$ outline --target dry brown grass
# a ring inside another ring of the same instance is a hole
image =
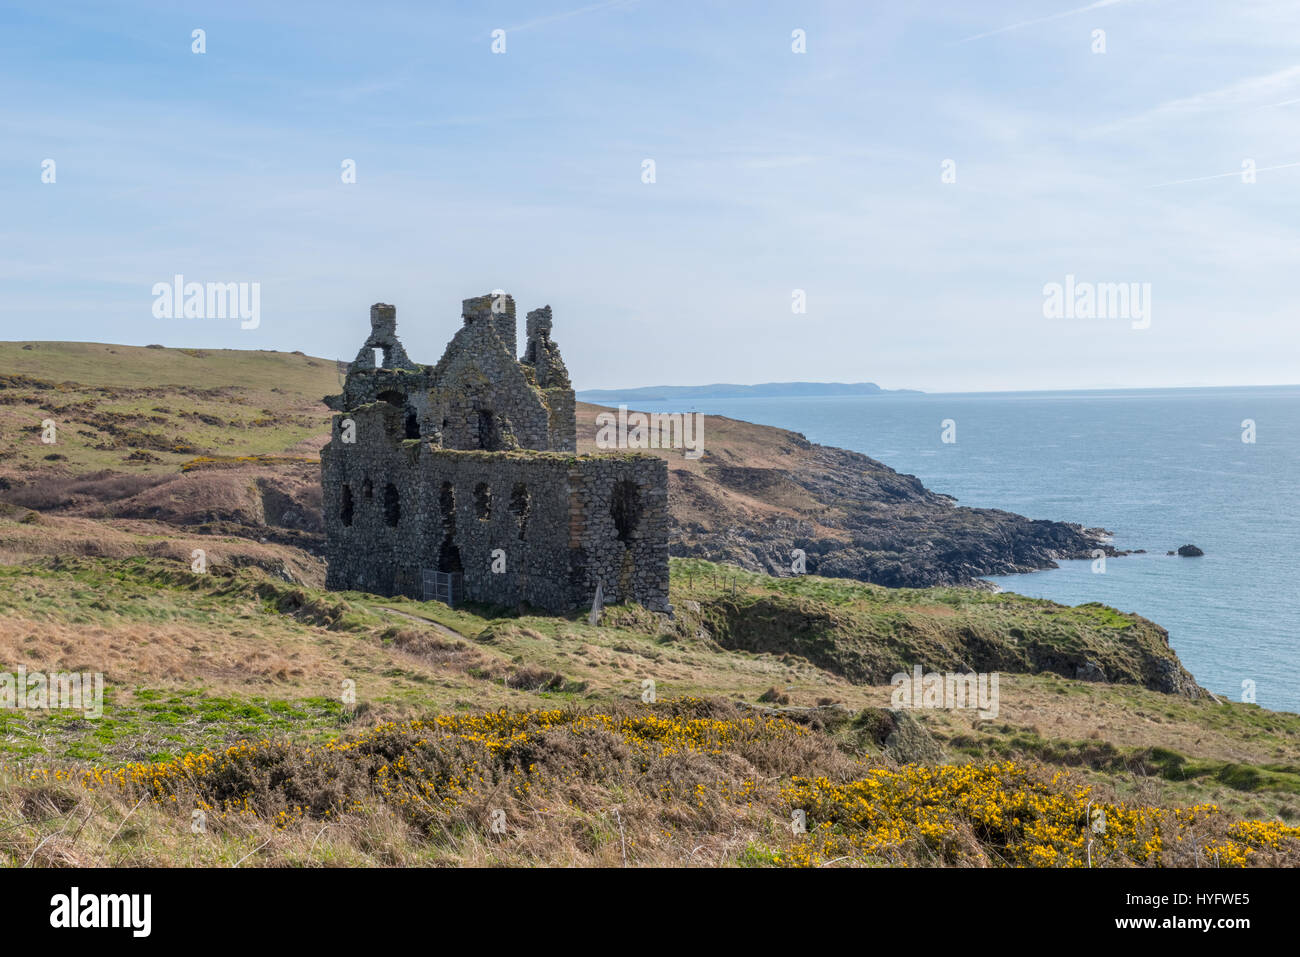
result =
[[[280,741],[242,744],[215,755],[94,772],[50,771],[0,777],[0,858],[15,866],[87,866],[134,864],[261,866],[399,865],[698,866],[789,864],[968,866],[1157,866],[1294,865],[1300,862],[1300,829],[1269,822],[1243,822],[1210,806],[1174,812],[1137,800],[1122,801],[1107,788],[1083,789],[1075,776],[1019,763],[892,767],[849,758],[827,733],[780,718],[759,718],[726,702],[692,700],[641,708],[444,716],[404,725],[380,725],[338,744],[309,748]],[[1107,826],[1101,835],[1089,833],[1090,807],[1105,806]],[[808,829],[790,828],[792,809],[806,809]]]
[[[41,513],[35,521],[0,521],[0,564],[20,564],[32,558],[66,556],[106,558],[152,557],[170,559],[189,567],[195,548],[204,550],[209,569],[259,567],[273,574],[288,573],[297,582],[323,588],[325,570],[323,562],[300,548],[238,537],[206,535],[169,523],[135,519],[98,520]]]
[[[595,715],[591,724],[575,712],[536,727],[502,715],[449,719],[452,725],[381,726],[361,735],[349,749],[307,749],[278,741],[227,752],[220,766],[197,772],[191,764],[82,785],[79,778],[0,779],[0,853],[12,864],[66,866],[232,863],[237,853],[252,851],[246,865],[544,864],[551,866],[710,865],[736,863],[751,843],[780,839],[779,783],[795,771],[812,768],[842,778],[856,766],[827,737],[781,720],[754,719],[724,702],[678,702],[655,709],[618,708]],[[205,814],[202,834],[187,834],[196,808]],[[109,833],[131,818],[116,839]]]

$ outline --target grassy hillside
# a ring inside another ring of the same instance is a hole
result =
[[[19,863],[40,844],[44,863],[233,863],[251,852],[250,863],[621,863],[790,863],[1084,864],[1086,804],[1102,801],[1120,827],[1093,850],[1095,864],[1294,862],[1300,829],[1277,831],[1276,817],[1300,824],[1300,717],[1146,689],[1139,683],[1092,684],[1043,673],[1003,675],[998,718],[981,721],[973,711],[888,711],[891,687],[843,668],[887,621],[901,657],[931,668],[945,608],[976,617],[977,606],[1015,617],[1023,634],[1005,647],[1068,632],[1103,660],[1160,652],[1133,632],[1141,623],[1021,598],[951,589],[909,593],[832,580],[774,581],[699,562],[673,562],[674,621],[633,608],[611,607],[595,627],[583,617],[533,617],[300,587],[253,568],[197,575],[167,559],[41,559],[0,570],[0,657],[35,670],[102,668],[109,684],[104,717],[90,721],[70,712],[0,711],[0,851]],[[816,645],[729,650],[738,609],[794,600],[808,613],[837,618]],[[1023,816],[1025,827],[994,832],[971,816],[969,796],[977,793]],[[78,845],[57,834],[72,816],[96,821]],[[213,829],[197,841],[188,830],[194,808],[209,814]],[[786,823],[797,807],[821,830],[796,835]],[[881,815],[863,820],[855,793],[873,793]],[[133,828],[109,840],[118,822],[143,797]],[[504,837],[490,830],[497,809],[513,823]],[[356,705],[343,703],[344,680],[356,683]],[[1203,806],[1188,818],[1160,808]],[[641,702],[649,679],[659,704]],[[1276,823],[1240,826],[1243,816]]]
[[[328,412],[319,399],[340,387],[335,362],[298,354],[138,347],[86,343],[0,342],[0,433],[6,438],[0,449],[0,466],[19,472],[81,473],[105,469],[137,473],[174,472],[196,456],[314,455],[328,434]],[[58,442],[52,446],[41,443],[41,420],[51,417],[58,427]]]
[[[0,500],[43,511],[100,518],[149,518],[260,539],[282,527],[310,532],[319,527],[318,451],[328,437],[329,412],[319,399],[341,388],[336,362],[293,353],[148,348],[80,343],[0,342]],[[694,461],[664,450],[670,469],[671,546],[674,555],[727,561],[755,571],[788,575],[792,549],[804,550],[809,572],[897,586],[970,583],[980,576],[1052,567],[1056,559],[1086,557],[1096,548],[1110,549],[1100,531],[988,509],[955,507],[952,500],[864,455],[813,444],[797,433],[710,415],[705,419],[703,457]],[[594,451],[596,406],[578,404],[579,450]],[[42,444],[42,422],[55,422],[57,443]],[[289,544],[320,552],[300,536]]]
[[[428,710],[538,706],[544,702],[597,703],[638,700],[647,677],[666,695],[757,698],[774,687],[795,704],[840,703],[854,709],[876,702],[893,673],[920,664],[928,670],[947,670],[978,653],[1014,660],[1023,648],[1068,636],[1104,662],[1130,662],[1113,681],[1141,685],[1144,660],[1173,656],[1134,619],[1099,619],[1092,607],[1072,609],[1041,600],[952,589],[911,593],[831,580],[772,580],[704,563],[673,561],[673,596],[679,614],[672,620],[632,607],[611,607],[596,627],[580,616],[495,616],[492,610],[304,588],[253,570],[217,566],[198,576],[183,563],[161,559],[94,560],[56,558],[0,567],[0,658],[53,671],[94,665],[107,675],[116,708],[136,708],[136,685],[152,700],[171,684],[185,690],[167,695],[179,714],[191,714],[183,699],[198,695],[274,697],[317,707],[320,699],[335,699],[345,677],[355,681],[369,711],[385,719],[408,718]],[[0,741],[10,753],[139,760],[177,755],[183,748],[224,742],[222,735],[263,733],[257,723],[227,725],[201,716],[169,728],[130,722],[70,723],[77,733],[62,744],[60,717],[38,735]],[[980,608],[1017,622],[1017,636],[1000,637],[992,626],[972,651],[954,620],[980,618]],[[808,619],[802,633],[784,642],[754,614],[792,602]],[[0,719],[36,729],[42,717],[1,713]],[[327,709],[318,716],[330,728],[339,711]],[[1040,673],[1041,668],[1025,666],[1007,670]],[[132,715],[161,710],[151,704]],[[161,743],[145,729],[165,733]]]
[[[319,398],[339,388],[334,363],[301,355],[0,342],[0,671],[102,671],[106,682],[103,718],[65,710],[0,709],[0,860],[14,864],[565,864],[1209,866],[1300,862],[1300,717],[1218,700],[1194,685],[1157,624],[1097,604],[1077,607],[959,587],[885,588],[840,577],[854,571],[963,581],[990,561],[1026,566],[1088,538],[1064,525],[963,508],[862,456],[816,446],[790,432],[709,416],[704,459],[669,454],[673,523],[672,618],[618,605],[598,621],[325,591],[317,456],[329,415]],[[891,674],[912,669],[1000,673],[997,717],[960,709],[891,710]],[[762,575],[797,540],[835,577]],[[588,452],[597,409],[581,405],[579,431]],[[1110,822],[1105,836],[1092,833],[1087,815],[1100,803]],[[58,443],[40,443],[42,419],[56,419]],[[206,556],[206,573],[190,570],[196,548]],[[797,810],[810,825],[802,834],[790,826]]]

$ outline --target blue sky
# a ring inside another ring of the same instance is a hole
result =
[[[524,310],[547,303],[577,388],[786,380],[868,381],[934,391],[1297,383],[1300,164],[1300,5],[1291,0],[1147,0],[875,3],[597,2],[423,4],[61,3],[8,4],[0,15],[0,337],[287,350],[351,359],[366,333],[369,303],[392,301],[410,355],[433,363],[459,324],[460,299],[504,287]],[[192,281],[261,283],[261,322],[154,318],[152,286],[179,273]],[[1151,328],[1116,319],[1045,319],[1043,286],[1073,274],[1079,282],[1151,283]],[[56,183],[41,183],[42,160],[56,160]],[[792,312],[792,290],[806,290],[807,313]],[[206,54],[191,52],[193,29],[206,31]],[[492,53],[492,30],[506,30],[506,53]],[[805,30],[807,53],[792,53],[792,30]],[[341,182],[343,160],[356,160],[357,182]],[[642,160],[654,159],[656,182],[642,183]],[[941,182],[942,162],[955,161],[956,182]],[[1243,160],[1256,164],[1256,182],[1242,182]]]

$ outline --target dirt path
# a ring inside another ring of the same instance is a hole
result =
[[[413,621],[432,628],[447,637],[462,639],[469,637],[457,631],[434,620],[387,606],[374,606],[378,609],[398,617]]]

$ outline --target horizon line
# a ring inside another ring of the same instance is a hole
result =
[[[873,385],[881,391],[871,395],[907,394],[932,396],[949,395],[998,395],[1084,392],[1171,391],[1242,389],[1299,388],[1300,383],[1278,383],[1210,385],[1122,386],[1092,386],[1049,389],[1041,388],[1002,389],[928,390],[909,387],[886,387],[869,380],[854,382],[791,379],[752,383],[724,382],[681,385],[660,384],[619,388],[598,387],[575,389],[575,399],[585,393],[602,392],[615,394],[652,389],[692,389],[729,386],[754,389],[760,386],[797,384],[839,386]],[[98,340],[60,340],[0,339],[0,344],[33,345],[97,345],[139,349],[158,347],[166,349],[191,349],[218,352],[242,352],[290,355],[299,354],[325,362],[346,363],[350,360],[310,354],[302,351],[260,348],[250,349],[204,346],[169,346],[158,344],[139,345]],[[802,395],[783,398],[858,398],[863,396],[841,395]],[[757,398],[773,398],[757,396],[731,396],[732,399]],[[641,401],[655,401],[644,397]]]
[[[1300,382],[1291,383],[1155,386],[1091,386],[1087,387],[1004,389],[926,390],[911,388],[880,388],[880,392],[869,396],[906,395],[1001,395],[1088,392],[1179,391],[1230,389],[1300,388]],[[596,388],[574,390],[579,399],[583,393],[602,392],[616,394],[660,388],[673,389],[707,388],[709,386],[676,386],[663,385],[634,387],[626,389]],[[742,383],[717,383],[717,385],[735,385],[748,388],[764,385],[807,384],[820,385],[856,385],[873,383],[822,382],[806,380],[789,380],[781,382],[758,383],[749,385]],[[810,394],[799,396],[785,396],[780,398],[860,398],[866,395],[827,395],[819,396]],[[747,399],[752,398],[774,398],[762,396],[732,396],[715,398]],[[643,397],[642,401],[654,401]]]

